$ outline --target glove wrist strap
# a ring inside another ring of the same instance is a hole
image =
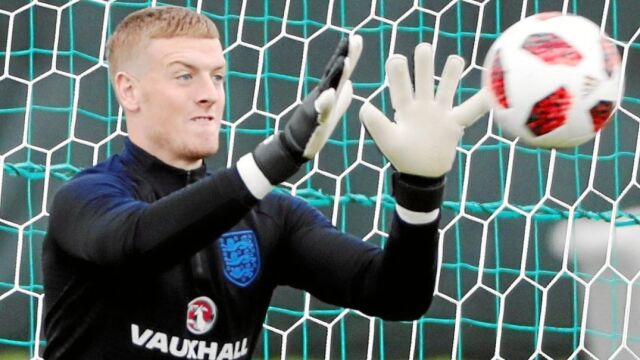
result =
[[[395,172],[392,176],[392,181],[393,195],[399,205],[406,209],[416,212],[429,212],[440,208],[444,194],[445,178],[444,176],[432,178]]]
[[[283,143],[281,138],[282,132],[273,137],[271,141],[260,143],[253,152],[253,156],[258,167],[272,185],[277,185],[284,181],[297,172],[301,164],[290,152]]]

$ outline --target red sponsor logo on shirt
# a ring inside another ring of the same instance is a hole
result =
[[[205,296],[201,296],[192,300],[188,305],[186,326],[189,331],[194,334],[199,335],[206,333],[212,329],[217,317],[217,308],[214,302],[209,298]]]

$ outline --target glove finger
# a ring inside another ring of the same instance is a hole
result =
[[[348,48],[348,41],[345,37],[340,43],[326,66],[323,74],[318,85],[320,93],[328,88],[337,88],[343,73],[345,58]]]
[[[325,90],[318,98],[318,105],[323,107],[321,112],[318,113],[318,125],[310,136],[302,154],[306,159],[312,159],[326,144],[333,131],[351,102],[351,83],[345,85],[344,90],[338,95],[340,96],[337,100],[334,89]]]
[[[451,108],[461,74],[464,68],[464,59],[456,55],[450,55],[446,62],[436,94],[435,101],[444,107]]]
[[[351,102],[353,94],[352,81],[347,80],[342,88],[335,97],[335,103],[332,110],[332,117],[340,118],[345,112],[349,106]]]
[[[397,54],[391,56],[386,63],[386,69],[388,76],[390,96],[393,108],[397,110],[408,107],[413,98],[413,91],[406,57]]]
[[[376,144],[385,156],[389,158],[388,144],[393,142],[396,124],[392,123],[378,108],[369,103],[364,103],[361,108],[359,114],[360,121],[362,122]]]
[[[434,64],[432,46],[428,43],[421,43],[416,47],[414,57],[415,83],[415,98],[421,102],[428,101],[432,101],[433,99],[434,79],[433,81],[434,73]]]
[[[332,64],[336,62],[340,57],[346,57],[348,53],[349,49],[349,39],[347,38],[342,38],[338,44],[334,52],[328,62],[325,68],[323,75],[326,75],[329,71],[333,65]]]
[[[351,102],[352,96],[352,88],[350,82],[344,86],[344,90],[336,96],[335,103],[332,104],[332,108],[330,112],[319,128],[324,135],[324,143],[333,132],[336,126],[344,114],[346,110],[349,106]]]
[[[352,72],[353,66],[352,68],[350,60],[348,57],[344,59],[344,64],[341,77],[338,84],[336,88],[337,93],[340,93],[346,82],[347,81],[348,81],[350,76]]]
[[[452,116],[459,125],[466,127],[472,124],[490,109],[490,102],[488,96],[488,92],[486,88],[483,88],[464,102],[452,110]]]
[[[319,108],[318,115],[318,125],[311,135],[303,152],[303,156],[308,159],[312,159],[325,145],[345,111],[348,107],[351,101],[352,95],[352,90],[351,83],[347,82],[344,87],[343,91],[336,95],[335,90],[331,88],[323,92],[318,98],[315,105]]]
[[[336,91],[332,88],[328,88],[330,89],[325,90],[321,93],[315,101],[314,104],[315,109],[318,114],[318,122],[320,123],[324,122],[327,117],[326,115],[330,113],[334,104]]]
[[[349,39],[349,46],[348,53],[347,57],[349,66],[349,71],[343,75],[343,80],[345,81],[349,79],[359,60],[362,50],[363,45],[362,42],[362,37],[359,35],[352,35]]]

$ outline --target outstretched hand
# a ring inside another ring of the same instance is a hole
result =
[[[275,185],[285,180],[296,172],[301,165],[315,156],[325,144],[340,119],[350,104],[352,97],[352,86],[349,79],[358,61],[362,48],[362,39],[358,34],[342,40],[328,63],[318,85],[304,99],[291,115],[285,127],[283,132],[277,134],[257,146],[253,153],[254,160],[261,173],[265,176],[270,184]]]
[[[318,85],[304,100],[292,116],[290,122],[285,129],[288,139],[296,142],[298,147],[303,148],[302,156],[306,159],[312,159],[324,145],[340,119],[347,109],[351,102],[353,93],[350,77],[359,59],[362,49],[362,38],[358,35],[354,35],[341,41],[332,57],[328,62]],[[309,119],[298,119],[305,114],[313,111],[317,113]]]
[[[434,97],[434,63],[431,45],[423,42],[415,48],[415,92],[412,86],[406,57],[397,54],[390,57],[386,64],[391,100],[395,113],[395,123],[390,121],[379,109],[367,102],[361,107],[360,118],[378,147],[397,170],[401,173],[429,177],[439,177],[450,171],[455,157],[456,147],[466,127],[470,125],[490,109],[484,88],[459,106],[452,107],[456,91],[464,66],[464,61],[461,57],[454,55],[449,56],[445,65],[437,91]]]

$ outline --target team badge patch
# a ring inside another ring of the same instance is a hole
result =
[[[193,334],[200,335],[210,331],[214,324],[217,318],[217,308],[214,302],[209,298],[204,295],[193,300],[188,304],[187,315],[187,321],[186,325],[188,330]]]
[[[260,265],[260,260],[256,236],[254,232],[250,230],[243,231],[231,232],[223,234],[219,242],[224,264],[224,273],[227,279],[233,283],[241,287],[246,287],[254,281],[257,275]]]

